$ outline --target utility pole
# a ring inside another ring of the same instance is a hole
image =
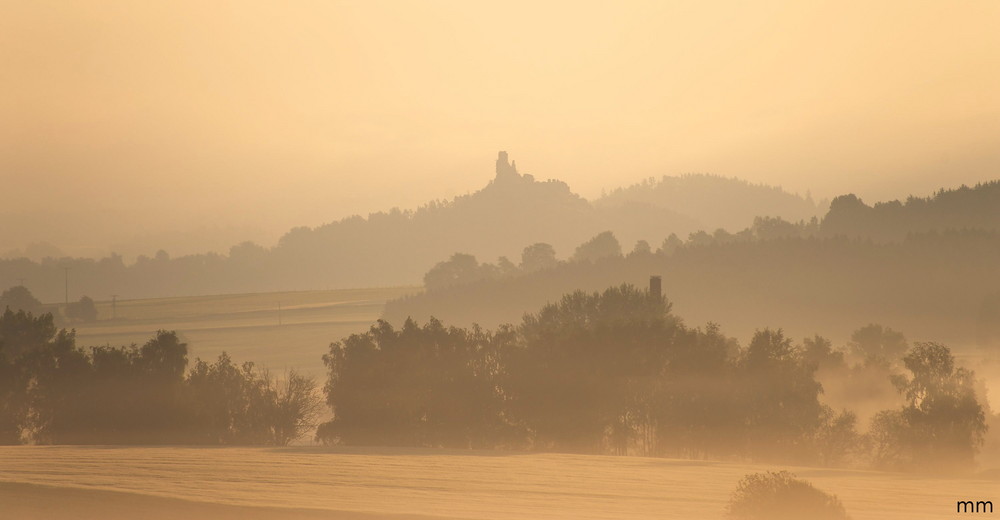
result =
[[[64,267],[65,273],[65,303],[67,307],[69,302],[68,295],[68,273],[70,268],[68,267]]]
[[[118,295],[113,293],[112,298],[112,319],[114,320],[116,317],[116,299]]]
[[[282,325],[281,310],[281,303],[279,300],[278,305],[278,325],[280,326]]]

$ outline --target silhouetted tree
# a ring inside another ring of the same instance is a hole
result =
[[[877,461],[887,466],[914,469],[933,469],[956,470],[971,468],[974,456],[982,442],[987,429],[984,411],[975,394],[973,372],[963,368],[956,368],[950,350],[945,346],[935,343],[916,343],[902,360],[911,377],[897,379],[897,386],[907,402],[901,410],[883,412],[873,420],[872,434]]]
[[[552,268],[558,265],[554,248],[550,244],[544,243],[535,243],[524,248],[522,252],[520,267],[523,272],[534,272]]]
[[[679,248],[683,246],[683,242],[675,233],[671,233],[663,242],[658,252],[666,256],[672,256]]]
[[[9,308],[15,311],[20,310],[31,313],[37,313],[41,307],[41,302],[35,298],[29,290],[23,286],[14,286],[4,291],[0,296],[0,309],[4,309]]]
[[[630,255],[645,255],[653,253],[649,244],[646,240],[640,240],[636,242],[636,243]]]
[[[332,345],[324,360],[331,374],[324,390],[335,418],[319,428],[317,438],[325,443],[378,444],[467,447],[474,446],[494,446],[499,442],[500,420],[500,396],[497,392],[497,351],[510,335],[502,330],[494,335],[475,329],[471,331],[446,327],[433,319],[422,328],[410,319],[398,330],[381,320],[365,334],[356,334]]]
[[[317,426],[317,419],[322,411],[323,402],[317,393],[317,385],[313,378],[303,376],[292,370],[278,385],[274,413],[272,420],[273,444],[282,446],[302,437]]]
[[[571,259],[573,262],[594,262],[604,258],[621,256],[622,253],[620,244],[611,231],[606,231],[597,235],[591,239],[577,247]]]
[[[900,333],[876,324],[870,324],[855,331],[852,335],[849,345],[855,354],[863,358],[872,358],[885,360],[891,363],[899,359],[906,351],[908,347],[905,337]]]
[[[537,448],[587,452],[600,451],[610,441],[612,451],[623,452],[642,421],[648,420],[648,414],[639,413],[643,400],[648,400],[654,389],[654,379],[664,366],[667,346],[677,324],[677,320],[669,315],[669,303],[625,284],[599,293],[577,292],[564,296],[559,303],[545,306],[536,314],[526,315],[518,331],[522,344],[505,352],[505,390],[512,416],[532,432]]]
[[[447,261],[438,263],[424,275],[424,285],[429,290],[436,290],[458,285],[471,283],[483,279],[484,275],[476,258],[471,255],[456,253]]]
[[[70,303],[65,310],[65,314],[67,319],[87,322],[92,322],[97,320],[98,312],[94,302],[89,296],[84,296],[77,302]]]
[[[224,352],[213,364],[198,359],[187,377],[188,402],[192,408],[193,420],[191,434],[196,442],[219,444],[284,445],[304,435],[313,426],[323,403],[316,392],[315,381],[290,371],[282,382],[276,383],[267,371],[258,369],[251,361],[238,366]]]
[[[747,440],[749,452],[762,454],[769,458],[784,456],[800,456],[803,448],[821,425],[824,411],[818,399],[823,387],[812,377],[816,368],[805,365],[790,339],[786,338],[781,330],[764,329],[757,332],[747,348],[742,354],[739,365],[747,414]]]
[[[15,312],[7,307],[0,317],[0,356],[13,360],[30,349],[39,347],[48,343],[56,336],[57,332],[51,313],[35,316],[30,312],[22,310]]]

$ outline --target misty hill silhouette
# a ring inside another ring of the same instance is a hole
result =
[[[651,273],[663,275],[664,291],[685,315],[697,321],[715,319],[737,334],[749,334],[755,326],[791,327],[795,336],[833,330],[848,331],[871,319],[912,331],[922,337],[986,346],[1000,344],[1000,275],[1000,182],[939,191],[935,196],[866,206],[854,194],[836,198],[824,220],[795,223],[773,218],[757,218],[752,226],[740,232],[692,233],[685,242],[675,237],[656,251],[638,248],[626,256],[617,253],[593,262],[568,260],[541,272],[513,271],[504,276],[480,277],[469,283],[435,289],[387,304],[385,317],[389,320],[438,318],[465,326],[474,322],[489,327],[516,320],[527,310],[541,306],[572,290],[593,290],[618,283],[641,284]]]
[[[465,252],[490,261],[500,256],[516,257],[526,244],[541,242],[551,244],[560,256],[568,256],[578,244],[602,231],[613,230],[628,249],[636,240],[645,239],[657,244],[673,232],[683,236],[702,228],[700,222],[735,222],[742,217],[727,214],[726,218],[710,219],[705,215],[734,205],[723,201],[740,200],[741,215],[749,215],[741,226],[749,225],[753,215],[762,214],[798,219],[811,203],[775,188],[759,187],[738,180],[694,175],[671,185],[669,198],[643,197],[638,187],[623,191],[636,196],[614,195],[594,204],[572,192],[565,183],[554,180],[541,181],[519,171],[505,152],[499,152],[494,178],[481,190],[446,201],[433,201],[414,210],[395,209],[371,213],[368,217],[354,216],[313,228],[301,227],[290,230],[271,249],[247,242],[232,247],[228,256],[211,253],[172,258],[162,250],[152,257],[140,256],[135,263],[128,266],[118,254],[102,259],[47,258],[37,263],[24,258],[0,261],[0,279],[25,279],[28,287],[43,301],[63,300],[65,266],[70,268],[72,294],[119,294],[123,298],[417,284],[429,268],[455,252]],[[671,208],[669,204],[683,200],[686,208],[715,208],[694,218]]]
[[[840,235],[865,238],[883,242],[904,240],[908,234],[960,229],[1000,230],[1000,181],[991,181],[971,187],[965,186],[949,190],[941,189],[934,196],[923,198],[910,196],[904,203],[898,200],[876,203],[870,207],[853,194],[837,197],[831,203],[829,211],[823,221],[822,229],[825,236]]]
[[[616,189],[593,202],[595,206],[604,209],[633,205],[645,205],[677,212],[695,220],[697,229],[712,231],[719,228],[735,231],[746,227],[758,216],[780,217],[790,221],[808,220],[825,210],[826,203],[816,204],[808,193],[805,198],[787,192],[778,187],[751,183],[739,179],[705,174],[692,174],[675,177],[664,176],[658,180],[651,178],[630,186]]]

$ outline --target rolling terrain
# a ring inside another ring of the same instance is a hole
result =
[[[418,517],[482,519],[723,519],[724,506],[740,477],[753,472],[787,469],[821,489],[838,495],[853,519],[940,519],[954,515],[956,500],[997,500],[997,475],[984,474],[969,478],[942,478],[864,471],[767,466],[725,462],[561,454],[386,448],[324,448],[318,447],[264,448],[0,446],[0,498],[30,491],[33,496],[59,501],[76,500],[84,509],[63,509],[53,515],[34,518],[107,518],[117,511],[140,511],[166,504],[194,519],[231,518],[414,518]],[[30,518],[46,508],[45,502],[5,501],[15,518]]]
[[[111,301],[98,302],[99,321],[75,325],[78,345],[113,345],[142,344],[151,338],[158,329],[175,330],[189,345],[189,359],[212,360],[225,350],[237,362],[251,361],[272,371],[295,369],[306,375],[320,376],[325,371],[321,358],[329,344],[353,333],[366,330],[381,314],[386,300],[414,292],[419,288],[411,287],[379,288],[242,294],[130,300],[118,300],[113,311]]]

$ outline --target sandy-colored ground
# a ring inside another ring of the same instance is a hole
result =
[[[938,519],[954,516],[956,500],[990,500],[1000,505],[1000,480],[984,475],[977,478],[933,478],[864,471],[780,467],[718,462],[647,458],[416,449],[139,447],[19,447],[0,447],[0,518],[90,519],[95,518],[247,518],[254,519],[371,518],[394,519],[402,515],[480,519],[722,519],[724,505],[741,476],[755,471],[788,469],[826,491],[838,495],[854,519]]]
[[[23,520],[174,520],[178,519],[193,520],[451,520],[438,517],[360,513],[359,512],[227,505],[159,497],[141,494],[79,488],[59,487],[14,483],[0,483],[0,518]]]

